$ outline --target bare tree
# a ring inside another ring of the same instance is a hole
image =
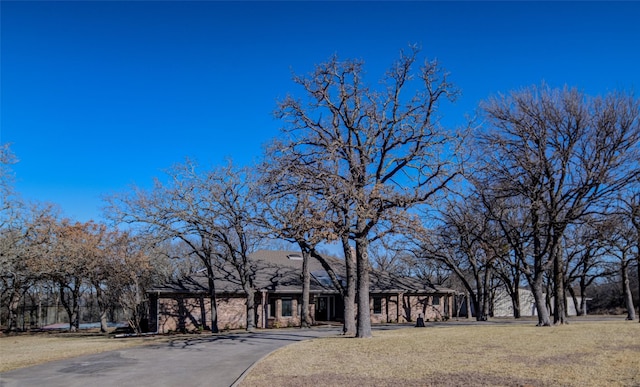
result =
[[[370,245],[370,255],[373,267],[377,270],[403,275],[406,268],[406,264],[410,257],[404,250],[403,245],[398,239],[396,235],[390,235],[386,238],[380,238]]]
[[[397,209],[406,209],[420,203],[425,203],[445,187],[455,174],[442,157],[453,136],[439,126],[435,112],[442,99],[455,97],[455,92],[435,62],[426,62],[416,71],[417,49],[413,48],[408,53],[402,52],[400,57],[387,72],[378,88],[369,87],[364,81],[363,62],[354,60],[340,61],[335,57],[317,66],[311,75],[294,77],[294,82],[303,88],[307,98],[302,101],[289,96],[279,104],[277,115],[287,122],[283,132],[286,137],[278,146],[276,156],[284,155],[294,162],[281,173],[307,176],[304,188],[319,193],[335,206],[343,220],[339,237],[354,241],[356,256],[357,301],[358,309],[356,337],[371,337],[369,287],[369,243],[377,237],[372,233],[386,220],[390,222]]]
[[[266,225],[275,236],[297,244],[303,254],[303,310],[307,297],[306,292],[308,276],[306,268],[310,257],[316,259],[323,267],[342,297],[344,306],[344,319],[343,334],[348,335],[356,335],[355,317],[355,299],[356,291],[355,256],[350,245],[351,208],[348,200],[337,192],[335,185],[329,184],[318,189],[317,179],[308,173],[316,173],[312,169],[295,167],[299,160],[296,155],[279,151],[283,145],[279,140],[275,140],[267,150],[266,161],[261,165],[262,185],[269,203]],[[341,243],[345,259],[346,283],[341,280],[334,267],[317,250],[319,243],[336,240]],[[328,175],[322,184],[327,183]]]
[[[107,322],[107,314],[109,309],[114,303],[113,299],[110,299],[111,294],[110,289],[106,285],[106,281],[117,276],[117,268],[109,264],[111,256],[109,250],[109,242],[110,236],[106,226],[102,224],[97,224],[93,228],[86,230],[92,234],[85,237],[92,240],[84,242],[87,250],[91,249],[90,254],[91,261],[86,265],[86,281],[93,286],[100,316],[100,331],[106,334],[108,327]]]
[[[147,191],[134,187],[130,192],[108,198],[109,206],[107,210],[110,217],[117,221],[140,226],[138,232],[151,236],[155,236],[160,243],[178,240],[188,247],[188,253],[198,258],[207,271],[211,316],[210,329],[214,334],[219,331],[218,325],[215,283],[217,248],[212,239],[211,224],[206,220],[214,216],[209,204],[211,197],[208,187],[196,173],[194,164],[188,161],[183,165],[178,165],[168,171],[168,183],[164,184],[157,179],[152,190]]]
[[[116,301],[127,313],[129,317],[129,325],[138,333],[145,331],[148,326],[142,326],[141,322],[148,318],[148,312],[146,305],[148,298],[146,291],[154,284],[167,279],[167,273],[162,270],[167,266],[167,262],[162,260],[155,246],[149,246],[149,242],[140,236],[135,236],[128,232],[112,231],[109,235],[107,243],[107,253],[103,265],[111,270],[112,274],[105,281],[105,291],[110,302]],[[108,304],[109,308],[116,305]]]
[[[0,229],[4,228],[5,223],[10,219],[8,212],[16,205],[13,188],[13,178],[10,166],[11,165],[17,162],[15,157],[8,144],[1,144],[0,147]]]
[[[205,174],[205,183],[209,191],[208,205],[212,216],[202,220],[210,231],[210,236],[213,243],[218,246],[217,257],[220,264],[219,270],[226,271],[228,266],[233,268],[235,275],[247,296],[246,307],[246,329],[250,331],[255,328],[255,307],[254,268],[249,257],[259,246],[262,241],[263,235],[258,217],[262,212],[261,208],[263,204],[258,190],[257,179],[249,168],[237,168],[230,162],[225,166],[215,169]]]
[[[99,243],[96,247],[96,258],[89,268],[86,280],[93,286],[100,315],[100,328],[102,333],[107,332],[107,313],[120,305],[128,313],[130,327],[139,333],[144,329],[140,324],[143,317],[147,317],[145,302],[147,300],[146,291],[151,287],[153,280],[164,278],[161,273],[162,269],[165,265],[153,260],[148,252],[150,250],[148,244],[139,236],[134,236],[129,232],[117,230],[110,230],[103,226],[97,230],[100,230]]]
[[[261,167],[265,196],[272,198],[274,206],[269,211],[272,217],[269,227],[282,237],[299,245],[302,251],[308,250],[309,255],[314,257],[323,267],[342,296],[344,307],[344,319],[343,334],[348,335],[356,335],[355,307],[356,285],[356,265],[354,251],[350,244],[353,213],[353,200],[345,193],[341,191],[341,181],[331,181],[340,175],[336,172],[330,175],[324,174],[322,180],[317,180],[317,174],[322,172],[310,167],[314,161],[314,155],[309,155],[308,161],[303,161],[298,153],[282,151],[289,146],[276,138],[267,149],[265,160]],[[342,283],[334,269],[316,249],[320,241],[338,240],[342,247],[345,263],[346,284]],[[287,215],[282,211],[294,211]],[[336,168],[325,163],[323,166]],[[301,215],[294,219],[295,214]]]
[[[513,311],[513,317],[517,319],[522,317],[522,313],[520,299],[520,289],[523,276],[519,260],[515,259],[515,255],[512,250],[507,248],[505,244],[498,243],[497,246],[492,246],[496,258],[493,262],[493,270],[496,276],[510,297]]]
[[[608,219],[602,227],[602,239],[607,242],[606,252],[612,256],[617,258],[619,262],[618,269],[622,284],[622,292],[624,300],[624,304],[627,310],[627,320],[636,320],[635,310],[629,279],[629,268],[634,259],[633,258],[635,247],[635,243],[636,233],[630,223],[625,222],[627,219],[616,214],[608,215]]]
[[[265,197],[268,203],[265,213],[265,225],[273,236],[296,244],[300,249],[303,257],[302,278],[303,285],[302,290],[302,306],[301,327],[306,328],[313,324],[309,311],[310,305],[310,293],[311,275],[309,269],[309,261],[312,257],[311,253],[316,251],[318,244],[325,240],[326,218],[317,201],[310,198],[303,192],[297,192],[295,187],[290,193],[282,192],[278,194],[267,178],[265,188],[268,192]],[[342,289],[334,270],[323,258],[321,262],[328,266],[327,272],[330,273],[330,278],[335,279],[334,284],[338,289]],[[316,256],[320,255],[316,252]]]
[[[640,193],[635,193],[629,201],[629,212],[630,218],[636,232],[636,237],[635,241],[636,247],[636,260],[638,276],[638,290],[640,296]],[[639,321],[640,323],[640,316]]]
[[[638,187],[640,184],[640,178],[624,194],[621,198],[621,200],[619,212],[623,220],[629,226],[628,242],[630,245],[630,254],[635,255],[635,259],[638,273],[638,291],[640,296],[640,190]],[[629,260],[633,260],[632,256]]]
[[[11,170],[9,166],[15,162],[15,157],[11,152],[8,144],[1,144],[0,149],[0,282],[0,297],[1,305],[7,305],[8,315],[7,329],[10,330],[15,328],[17,306],[21,295],[26,289],[29,277],[25,269],[23,256],[28,249],[25,238],[27,234],[28,224],[23,217],[24,210],[22,202],[13,196],[13,183]]]
[[[533,272],[529,282],[535,295],[542,326],[550,324],[546,311],[542,307],[542,282],[544,273],[549,269],[553,270],[554,302],[554,324],[566,323],[562,242],[567,227],[588,214],[601,211],[619,190],[637,178],[640,129],[638,103],[633,97],[618,93],[601,98],[591,98],[573,89],[552,89],[544,85],[539,88],[534,87],[491,99],[482,106],[485,113],[485,130],[478,134],[479,147],[482,151],[477,179],[483,181],[483,186],[491,188],[494,197],[520,197],[528,211]]]
[[[16,328],[17,310],[23,296],[34,284],[42,279],[42,274],[32,268],[32,263],[40,260],[48,254],[53,226],[57,220],[57,213],[54,207],[47,205],[36,205],[26,206],[21,202],[13,202],[3,214],[3,224],[0,230],[0,285],[2,305],[6,305],[8,309],[8,316],[7,329],[11,330]]]
[[[587,288],[600,278],[612,275],[605,259],[607,252],[607,247],[610,243],[603,239],[603,230],[608,227],[601,222],[607,215],[598,218],[592,217],[587,217],[580,223],[569,227],[565,235],[564,249],[566,256],[565,260],[566,272],[565,284],[568,291],[571,296],[578,316],[585,315],[587,311]],[[576,283],[579,290],[580,302],[574,287]]]
[[[82,223],[64,219],[58,223],[51,219],[43,227],[42,234],[47,236],[47,249],[37,256],[31,257],[28,263],[30,271],[37,274],[39,279],[50,281],[56,284],[59,294],[59,298],[67,314],[69,321],[69,327],[71,331],[78,331],[80,322],[80,304],[82,295],[86,292],[89,286],[88,281],[90,275],[100,260],[100,243],[104,230],[103,226],[92,222]]]
[[[418,244],[423,257],[440,262],[455,274],[463,285],[471,300],[478,321],[486,320],[490,310],[490,293],[492,278],[494,274],[493,267],[496,256],[491,240],[489,218],[482,212],[482,208],[471,198],[464,198],[457,202],[450,203],[443,212],[440,225],[432,229],[422,229],[415,227],[415,240]]]
[[[211,315],[211,332],[218,332],[215,281],[216,275],[231,271],[247,295],[247,330],[253,329],[255,323],[254,306],[254,291],[249,256],[257,245],[259,237],[256,231],[254,218],[257,211],[257,197],[253,193],[252,180],[246,176],[246,171],[238,170],[230,163],[226,166],[216,169],[202,172],[197,169],[196,163],[188,160],[185,164],[177,165],[168,172],[170,183],[164,184],[157,180],[152,191],[148,192],[138,189],[127,195],[111,198],[109,211],[113,217],[120,221],[143,225],[146,235],[154,235],[161,241],[179,240],[189,248],[189,253],[197,257],[206,269],[208,281]]]

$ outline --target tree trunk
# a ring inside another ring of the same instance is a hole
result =
[[[466,318],[469,319],[473,318],[472,317],[472,310],[471,297],[470,292],[467,292],[465,298],[467,314]]]
[[[312,324],[309,311],[309,303],[310,283],[309,260],[310,256],[308,250],[304,246],[300,245],[301,250],[302,252],[303,260],[302,277],[303,281],[302,298],[301,328],[309,328]]]
[[[568,323],[566,316],[566,299],[565,294],[563,265],[562,254],[561,254],[559,241],[556,241],[555,247],[551,250],[553,255],[553,271],[554,279],[553,277],[554,301],[554,325],[560,325]]]
[[[247,296],[246,309],[246,330],[252,333],[255,329],[255,293],[253,288],[250,283],[245,283],[243,286],[245,292]]]
[[[548,311],[546,305],[546,301],[545,296],[543,290],[542,278],[540,278],[530,283],[533,293],[534,299],[536,304],[536,308],[538,316],[538,326],[549,326],[551,325]]]
[[[69,319],[69,330],[72,332],[76,332],[79,327],[77,323],[77,310],[76,305],[73,304],[73,296],[67,297],[64,293],[64,285],[60,284],[59,286],[60,290],[60,300]]]
[[[141,333],[141,329],[140,322],[142,315],[142,299],[139,278],[137,275],[133,277],[134,287],[135,304],[133,310],[134,311],[131,324],[135,330],[136,333]]]
[[[636,317],[635,312],[635,308],[633,302],[633,298],[630,286],[630,283],[628,273],[628,261],[624,260],[621,263],[621,271],[623,288],[623,292],[625,299],[625,305],[627,309],[627,316],[626,320],[635,320]]]
[[[577,316],[582,316],[583,314],[582,305],[583,307],[582,302],[578,302],[577,295],[576,296],[575,291],[572,287],[568,287],[568,291],[571,297],[575,307]]]
[[[587,306],[586,301],[587,303],[586,293],[587,295],[586,289],[588,285],[586,279],[585,275],[582,275],[580,279],[580,287],[581,307],[581,311],[583,315],[587,315]]]
[[[100,306],[100,332],[103,333],[107,333],[108,329],[107,308],[105,307]]]
[[[344,335],[352,336],[356,334],[356,315],[355,311],[356,293],[356,276],[356,259],[355,252],[350,248],[348,236],[342,236],[342,242],[345,259],[346,273],[347,276],[345,293],[343,294],[344,308],[344,322],[343,331]]]
[[[368,247],[368,241],[366,236],[362,236],[356,239],[356,257],[358,294],[357,295],[358,306],[356,338],[372,338],[371,323],[370,301],[369,292],[369,270]]]
[[[73,326],[72,331],[76,332],[77,331],[79,330],[80,318],[80,306],[79,301],[80,295],[79,288],[79,284],[78,284],[74,286],[73,295],[72,306],[73,304]]]
[[[107,333],[108,329],[107,320],[107,304],[104,300],[104,295],[99,283],[93,283],[96,290],[96,297],[99,309],[100,315],[100,333]]]
[[[546,269],[543,263],[542,245],[540,237],[541,233],[540,228],[540,221],[539,212],[540,206],[538,201],[534,200],[529,209],[531,217],[533,243],[534,273],[529,273],[525,275],[533,293],[535,303],[538,316],[538,326],[550,326],[550,322],[545,295],[543,291],[543,282]],[[548,297],[549,292],[546,293]]]
[[[43,325],[42,316],[42,303],[41,296],[39,293],[38,298],[38,303],[37,322],[37,326],[38,328],[42,328],[44,324]]]
[[[107,333],[108,331],[107,310],[101,310],[100,313],[100,332],[103,333]]]
[[[485,267],[485,270],[483,278],[483,289],[482,308],[483,310],[482,321],[487,321],[489,314],[490,291],[489,290],[490,286],[489,281],[490,283],[490,271],[489,267]]]
[[[581,293],[581,308],[582,315],[586,316],[588,314],[587,309],[587,302],[586,293],[582,292],[584,293]]]
[[[520,297],[519,286],[516,285],[511,294],[511,299],[514,317],[516,319],[517,319],[521,318],[520,301]]]
[[[79,328],[79,307],[78,300],[76,296],[76,289],[69,289],[70,295],[65,295],[65,286],[63,283],[59,283],[59,289],[60,299],[67,314],[69,321],[69,328],[71,332],[76,332]]]
[[[242,277],[242,285],[243,289],[246,294],[246,330],[252,333],[255,329],[256,319],[255,291],[249,264],[246,255],[244,255],[242,261],[245,263],[238,269],[239,273]],[[237,235],[241,235],[240,231]],[[247,250],[243,248],[243,252]]]
[[[486,296],[484,293],[484,283],[480,279],[477,274],[475,277],[476,284],[476,288],[475,297],[472,298],[476,316],[476,321],[484,321],[485,314],[484,305],[484,301],[483,301]]]
[[[8,313],[9,311],[7,326],[7,331],[12,331],[17,329],[17,319],[18,309],[20,301],[20,294],[15,287],[12,291],[8,305]]]
[[[480,302],[480,298],[482,298],[482,294],[479,294],[479,297],[472,298],[472,303],[475,314],[476,321],[484,321],[482,320],[484,313],[482,310],[482,305],[484,305]]]
[[[211,319],[211,326],[210,328],[212,333],[218,333],[219,331],[218,325],[217,306],[217,301],[215,288],[214,277],[213,269],[210,264],[207,267],[208,280],[210,301]]]
[[[69,321],[69,330],[73,332],[74,331],[75,331],[73,323],[74,319],[73,313],[73,309],[68,305],[68,301],[67,300],[62,294],[62,292],[64,292],[63,288],[60,288],[61,296],[61,300]]]

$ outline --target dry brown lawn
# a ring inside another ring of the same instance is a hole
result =
[[[626,321],[576,323],[557,327],[540,327],[508,324],[502,325],[457,326],[417,328],[375,332],[373,339],[358,339],[339,337],[316,339],[291,345],[276,351],[257,364],[243,381],[242,386],[342,386],[347,385],[370,386],[640,386],[640,324]]]
[[[103,335],[86,333],[73,334],[69,333],[46,333],[42,334],[9,335],[0,337],[0,372],[5,372],[10,370],[78,356],[142,345],[167,339],[163,337],[154,337],[115,339]]]

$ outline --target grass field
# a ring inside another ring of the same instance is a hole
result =
[[[276,351],[257,364],[244,379],[242,386],[342,386],[347,385],[370,386],[640,386],[640,324],[617,319],[613,321],[587,322],[576,322],[566,326],[539,328],[529,324],[495,323],[488,325],[460,325],[441,323],[437,326],[429,325],[425,328],[410,328],[387,331],[375,331],[373,339],[357,339],[342,337],[322,338],[294,344]],[[0,337],[0,372],[65,358],[176,339],[176,336],[117,339],[95,334],[44,334],[8,336]]]
[[[610,321],[581,323],[555,327],[541,327],[507,324],[503,325],[453,326],[402,329],[393,331],[375,332],[373,339],[326,338],[298,343],[278,350],[261,361],[249,373],[240,386],[342,386],[347,385],[370,386],[640,386],[640,326],[639,322]]]

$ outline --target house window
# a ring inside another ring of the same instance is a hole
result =
[[[373,313],[376,314],[382,314],[382,298],[380,297],[374,297],[373,300]]]
[[[436,306],[439,305],[440,305],[440,296],[433,296],[432,301],[432,305]]]
[[[282,299],[282,311],[281,313],[282,317],[291,317],[293,314],[292,299]]]
[[[269,298],[269,314],[268,314],[270,318],[275,318],[276,316],[276,298]]]

